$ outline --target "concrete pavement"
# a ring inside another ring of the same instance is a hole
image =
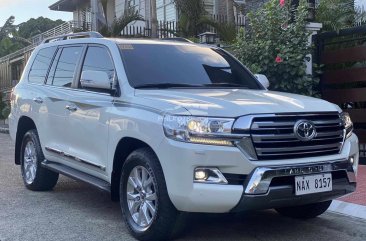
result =
[[[91,241],[110,240],[135,240],[128,234],[127,229],[121,220],[121,215],[118,203],[111,202],[108,194],[82,183],[64,177],[60,178],[58,184],[52,192],[33,192],[24,188],[21,178],[19,167],[14,165],[14,149],[8,135],[0,134],[0,240],[4,241],[73,240]],[[320,217],[312,220],[302,221],[282,217],[272,210],[230,215],[192,215],[185,233],[179,240],[257,240],[270,241],[274,240],[287,241],[300,240],[334,241],[349,240],[362,241],[366,240],[366,220],[359,219],[328,212]]]

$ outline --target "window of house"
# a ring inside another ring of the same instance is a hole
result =
[[[48,71],[56,50],[56,47],[51,47],[49,48],[45,48],[40,50],[37,55],[30,70],[28,78],[29,82],[32,83],[43,84],[47,75]]]
[[[176,21],[177,19],[177,13],[176,8],[173,1],[171,0],[157,0],[157,15],[158,21]]]
[[[82,48],[81,46],[78,46],[74,47],[67,47],[63,48],[58,61],[57,64],[54,74],[53,78],[52,85],[56,86],[65,87],[71,87],[74,77],[76,71],[76,67],[80,57],[81,56]]]
[[[87,52],[82,69],[82,73],[84,71],[99,71],[107,73],[108,76],[112,86],[115,76],[115,70],[112,59],[111,58],[109,54],[108,50],[102,47],[93,46],[88,48]]]

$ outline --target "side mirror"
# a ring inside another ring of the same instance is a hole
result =
[[[102,71],[95,71],[87,70],[82,72],[80,81],[82,88],[86,88],[107,90],[109,91],[112,90],[112,84],[107,73]]]
[[[255,76],[262,85],[264,88],[268,89],[270,85],[268,78],[264,75],[260,74],[255,74]]]

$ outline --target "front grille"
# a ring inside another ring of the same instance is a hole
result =
[[[337,154],[340,152],[344,139],[344,128],[338,113],[325,113],[323,114],[309,114],[287,115],[279,115],[254,117],[251,126],[250,132],[253,143],[259,161],[260,160],[287,159]],[[294,129],[295,123],[300,120],[307,120],[312,122],[315,126],[317,134],[314,139],[307,141],[300,140],[295,136]]]

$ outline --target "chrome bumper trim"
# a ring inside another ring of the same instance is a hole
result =
[[[348,160],[344,159],[342,160],[338,160],[325,162],[305,164],[290,166],[259,167],[254,170],[248,182],[245,190],[245,194],[253,195],[264,194],[268,192],[272,179],[278,177],[304,175],[322,173],[330,172],[335,171],[344,171],[347,173],[348,181],[351,183],[356,183],[356,178],[355,173],[352,166]]]

